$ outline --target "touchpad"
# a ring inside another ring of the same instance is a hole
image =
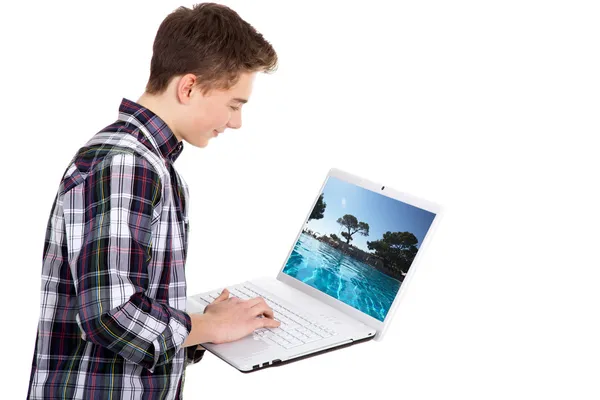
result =
[[[271,346],[259,339],[258,340],[253,338],[253,335],[249,335],[245,337],[234,342],[225,343],[214,346],[214,350],[216,350],[220,353],[229,355],[242,356],[247,356],[263,352],[269,349]]]

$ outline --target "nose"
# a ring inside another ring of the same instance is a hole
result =
[[[227,124],[227,127],[233,129],[238,129],[242,127],[241,113],[235,113],[231,118]]]

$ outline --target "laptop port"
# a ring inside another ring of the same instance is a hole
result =
[[[272,361],[272,363],[273,365],[278,364],[282,362],[280,359],[276,359]]]
[[[258,364],[257,364],[253,366],[252,369],[258,369],[260,365]]]
[[[266,362],[261,365],[264,367],[269,365],[269,362]]]

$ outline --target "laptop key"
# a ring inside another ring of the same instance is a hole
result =
[[[306,336],[310,336],[310,335],[312,332],[308,329],[304,327],[299,327],[301,328],[297,328],[297,331],[301,333]]]
[[[283,346],[285,343],[289,343],[286,340],[281,337],[277,335],[274,335],[269,338],[274,341],[279,345]]]
[[[320,328],[317,332],[317,334],[324,338],[327,338],[332,336],[329,332],[321,329]]]
[[[305,343],[310,343],[321,340],[324,338],[317,336],[312,336],[310,337],[306,337],[308,338],[304,339]]]
[[[264,336],[260,336],[260,340],[270,345],[273,345],[282,346],[274,340],[273,337],[268,336],[266,335],[262,335]]]
[[[206,304],[210,304],[212,301],[209,297],[205,296],[196,296],[198,297],[194,297],[198,300],[205,302]]]
[[[288,349],[299,346],[303,344],[305,344],[298,340],[294,340],[283,344],[283,347],[287,349]]]
[[[267,337],[272,337],[277,335],[269,330],[268,330],[264,332],[263,331],[262,336]]]

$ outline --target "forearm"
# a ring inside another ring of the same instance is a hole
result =
[[[129,361],[140,365],[153,371],[154,367],[170,361],[179,349],[187,335],[191,326],[191,318],[184,312],[177,310],[148,298],[141,293],[136,293],[125,303],[98,316],[81,321],[81,327],[85,335],[85,339],[113,351]],[[85,300],[88,296],[80,296],[82,306],[78,316],[93,314],[93,306]]]
[[[213,341],[213,336],[211,324],[209,318],[206,314],[197,313],[189,314],[191,319],[191,331],[184,342],[182,346],[185,347],[194,346],[203,343],[207,343]]]

